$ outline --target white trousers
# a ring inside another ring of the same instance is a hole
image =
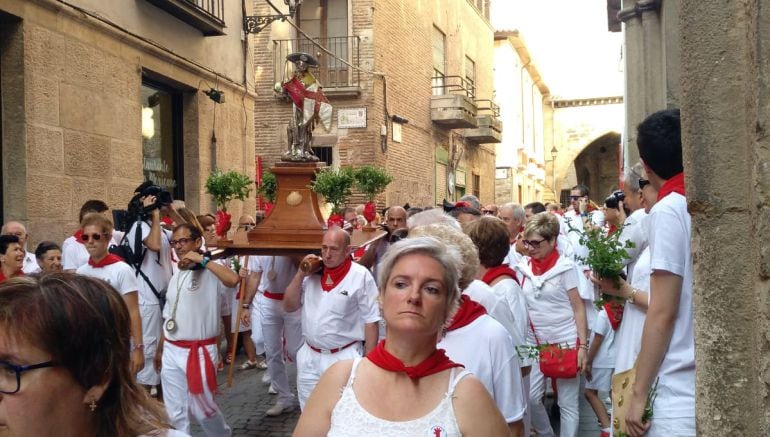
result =
[[[558,405],[560,409],[560,437],[576,437],[579,425],[579,400],[580,376],[570,379],[557,379],[556,385],[558,400]],[[554,436],[548,416],[543,404],[543,398],[545,394],[545,379],[538,364],[534,364],[530,376],[530,400],[532,423],[532,427],[536,432],[538,436]]]
[[[181,348],[173,345],[166,341],[163,348],[161,379],[163,386],[165,408],[172,426],[176,429],[185,433],[190,434],[190,414],[196,419],[206,436],[227,437],[231,436],[231,428],[226,424],[224,416],[214,401],[214,395],[210,391],[206,382],[204,358],[203,354],[208,353],[216,366],[218,356],[216,344],[207,346],[199,351],[200,366],[203,383],[205,409],[189,392],[186,371],[188,356],[191,349]]]
[[[159,304],[139,304],[139,309],[141,317],[145,364],[143,369],[137,373],[136,377],[139,384],[146,385],[156,385],[160,384],[160,375],[154,370],[154,358],[161,333],[162,316]]]
[[[284,339],[285,341],[285,352],[289,361],[296,362],[296,355],[302,343],[301,318],[301,309],[291,312],[284,312],[281,301],[265,297],[261,292],[256,296],[256,304],[251,308],[256,308],[259,319],[255,318],[254,309],[252,309],[252,320],[258,320],[256,324],[261,324],[269,376],[274,389],[278,392],[277,402],[285,406],[296,404],[296,398],[289,386],[288,377],[284,360]]]
[[[300,408],[303,409],[306,402],[315,387],[321,376],[330,366],[339,361],[349,359],[354,359],[362,356],[363,348],[363,342],[358,343],[333,354],[322,353],[312,350],[306,343],[301,346],[297,354],[297,385]]]

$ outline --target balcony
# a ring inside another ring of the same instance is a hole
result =
[[[328,97],[357,97],[360,93],[360,71],[352,68],[341,61],[341,59],[356,67],[360,67],[360,38],[356,36],[344,36],[346,37],[315,38],[311,41],[305,38],[278,40],[273,40],[274,83],[279,83],[289,79],[292,73],[291,68],[293,64],[285,62],[288,54],[296,52],[304,52],[312,55],[319,61],[319,68],[312,70],[312,72],[323,88],[324,94]],[[327,48],[334,56],[321,51],[315,43]]]
[[[216,36],[225,35],[224,8],[223,10],[224,0],[145,0],[148,2],[165,11],[180,20],[200,30],[204,36]]]
[[[465,129],[462,133],[466,140],[477,144],[498,143],[502,143],[502,123],[499,118],[499,106],[490,100],[476,100],[478,114],[476,118],[479,127],[475,129]]]
[[[477,107],[474,101],[475,93],[475,86],[464,78],[457,76],[435,76],[433,80],[433,94],[431,98],[431,118],[434,123],[445,129],[470,129],[479,127],[476,119]]]

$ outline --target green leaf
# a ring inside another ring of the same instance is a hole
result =
[[[332,204],[332,214],[339,214],[348,197],[352,195],[352,188],[355,181],[355,173],[351,167],[343,167],[338,169],[325,168],[316,174],[315,179],[310,187],[313,191],[323,196],[327,202]]]
[[[374,198],[386,188],[388,184],[392,182],[393,178],[382,168],[370,165],[359,167],[354,173],[356,189],[365,194],[369,201],[374,201]]]
[[[623,242],[619,241],[623,226],[611,235],[607,235],[599,228],[592,228],[580,230],[572,226],[568,219],[566,222],[569,228],[569,232],[574,232],[578,234],[580,244],[586,247],[589,254],[585,257],[575,257],[580,261],[591,268],[595,275],[602,278],[611,279],[618,282],[622,271],[625,265],[624,261],[629,257],[626,248],[635,247],[633,243],[629,241]]]
[[[277,190],[277,182],[276,178],[274,174],[268,170],[265,170],[262,176],[262,186],[257,188],[257,195],[265,197],[270,203],[275,203],[276,196]]]
[[[245,201],[252,189],[253,182],[247,175],[232,170],[228,172],[223,172],[218,169],[214,169],[207,179],[205,185],[206,192],[212,196],[218,208],[223,211],[227,211],[227,204],[232,200],[237,199]]]

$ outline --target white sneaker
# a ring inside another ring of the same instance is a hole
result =
[[[268,372],[266,370],[263,374],[261,379],[262,383],[267,384],[271,383],[271,379]]]
[[[268,389],[268,394],[273,395],[277,395],[278,393],[277,391],[271,383]]]
[[[265,412],[266,416],[270,416],[273,417],[278,416],[284,413],[294,411],[295,407],[294,405],[289,405],[287,406],[280,403],[277,403]]]

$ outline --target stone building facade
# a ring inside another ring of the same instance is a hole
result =
[[[284,60],[288,52],[303,51],[317,57],[321,66],[314,72],[334,108],[331,131],[326,132],[319,125],[314,132],[314,148],[318,156],[333,167],[375,164],[383,167],[396,179],[377,200],[381,206],[409,203],[413,206],[439,205],[444,198],[454,200],[467,193],[479,196],[483,202],[493,203],[495,190],[495,144],[479,143],[465,127],[476,127],[475,117],[484,113],[476,109],[493,99],[493,55],[494,33],[488,19],[489,1],[478,0],[305,0],[299,8],[294,21],[301,30],[322,45],[323,49],[311,43],[289,23],[277,21],[254,36],[257,98],[255,113],[256,151],[266,169],[276,162],[287,146],[286,129],[292,105],[274,92],[275,85],[291,75],[291,65]],[[255,0],[254,7],[258,15],[275,14],[265,2]],[[348,203],[355,204],[364,200],[355,193]],[[448,112],[438,102],[449,99]]]
[[[0,84],[2,128],[2,220],[20,220],[28,225],[34,243],[46,239],[60,242],[78,227],[78,210],[85,199],[103,199],[113,208],[125,208],[135,187],[148,177],[165,186],[195,211],[210,212],[216,208],[204,189],[204,181],[213,168],[232,169],[254,176],[253,65],[246,60],[247,46],[242,37],[243,8],[239,1],[194,2],[175,0],[102,1],[98,0],[0,0]],[[253,200],[230,207],[235,215],[256,208]],[[224,102],[217,103],[202,92],[213,88],[224,93]]]

